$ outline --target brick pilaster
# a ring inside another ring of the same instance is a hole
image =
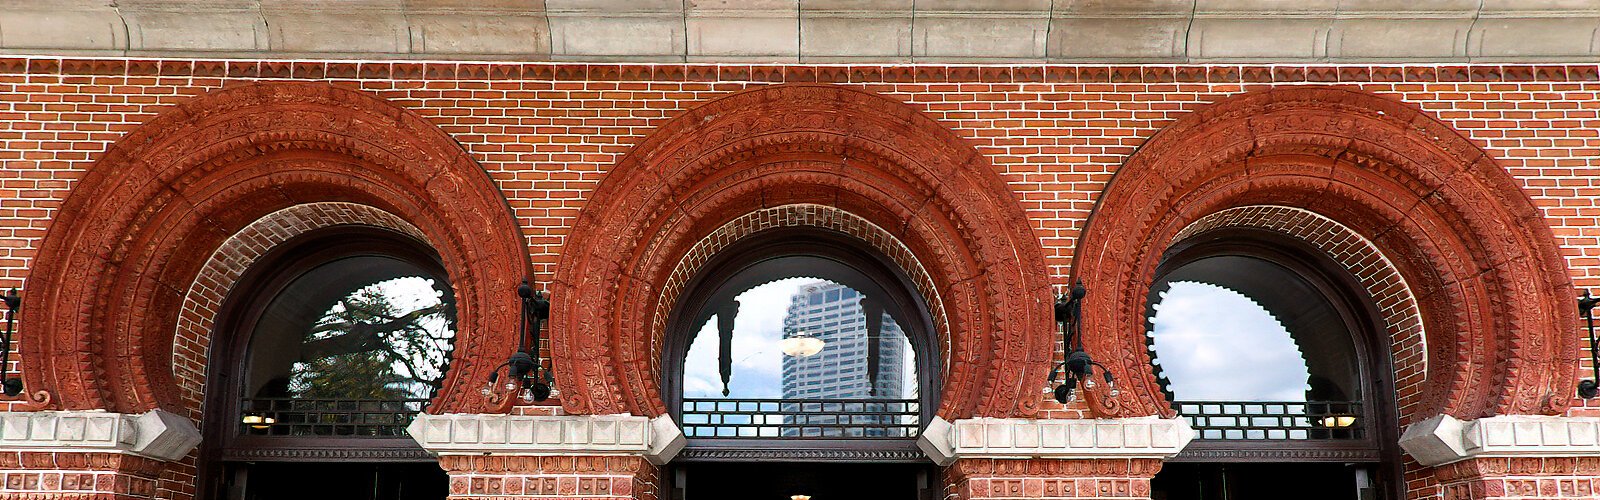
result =
[[[613,500],[656,500],[659,482],[658,468],[642,458],[631,456],[470,456],[449,455],[440,457],[440,464],[450,476],[450,500],[530,500],[553,499]]]
[[[961,459],[944,469],[945,498],[951,500],[1041,499],[1062,500],[1086,498],[1101,499],[1148,500],[1151,495],[1151,479],[1160,470],[1162,462],[1157,459]]]
[[[1530,457],[1496,457],[1471,459],[1440,466],[1435,469],[1444,500],[1512,500],[1535,499],[1573,499],[1600,500],[1600,457],[1564,457],[1552,458]]]

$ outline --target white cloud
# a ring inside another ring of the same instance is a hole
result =
[[[1157,305],[1152,334],[1158,362],[1177,400],[1280,401],[1304,401],[1309,374],[1301,353],[1284,327],[1267,311],[1247,297],[1226,288],[1196,282],[1174,282]]]

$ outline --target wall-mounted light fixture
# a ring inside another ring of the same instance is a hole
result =
[[[1058,297],[1055,306],[1055,319],[1061,326],[1064,353],[1064,361],[1053,368],[1050,374],[1049,383],[1054,384],[1057,377],[1065,371],[1063,383],[1054,388],[1055,399],[1062,404],[1067,404],[1073,401],[1076,388],[1081,384],[1085,390],[1095,390],[1098,385],[1094,382],[1095,368],[1099,369],[1101,377],[1109,391],[1109,396],[1116,397],[1119,393],[1115,386],[1113,375],[1105,366],[1093,360],[1085,351],[1082,344],[1080,325],[1082,316],[1081,303],[1087,292],[1080,281],[1073,284],[1068,295]]]
[[[5,315],[5,329],[0,340],[0,386],[6,396],[16,396],[22,392],[23,388],[22,379],[10,377],[9,366],[9,353],[12,349],[14,330],[15,314],[20,306],[20,296],[16,289],[12,289],[5,294],[0,296],[7,308]]]
[[[1579,396],[1585,399],[1592,399],[1600,394],[1600,340],[1597,340],[1594,319],[1594,310],[1600,303],[1600,297],[1591,296],[1589,292],[1585,291],[1584,295],[1578,299],[1579,310],[1586,320],[1589,339],[1589,344],[1591,359],[1592,377],[1588,380],[1579,381],[1577,391]]]
[[[544,369],[538,359],[541,341],[542,324],[549,318],[549,303],[542,293],[534,290],[525,279],[516,289],[521,301],[521,315],[518,334],[518,349],[490,374],[488,384],[482,391],[485,396],[498,399],[514,393],[524,403],[540,402],[559,394],[552,386],[554,382],[552,371]],[[500,368],[506,368],[507,375],[500,385]]]

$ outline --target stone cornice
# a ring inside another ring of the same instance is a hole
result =
[[[1036,458],[1059,459],[1144,458],[1166,459],[1178,454],[1194,437],[1195,433],[1184,418],[1166,419],[1151,416],[1116,419],[1060,419],[1050,420],[990,418],[960,419],[952,423],[936,417],[921,434],[917,444],[935,463],[946,465],[963,458]]]
[[[668,415],[651,418],[630,415],[566,416],[520,416],[496,414],[456,414],[434,415],[424,413],[419,415],[408,428],[409,434],[427,451],[440,455],[501,455],[524,456],[559,455],[626,455],[641,456],[659,465],[671,460],[684,445],[685,437]]]
[[[1589,2],[1529,2],[1449,0],[1443,2],[1318,0],[1160,0],[1137,2],[1085,2],[1066,0],[1023,0],[1000,2],[887,1],[774,3],[713,5],[673,0],[493,0],[367,0],[339,2],[339,8],[308,0],[62,0],[7,0],[0,4],[0,53],[153,57],[591,61],[666,62],[1206,62],[1229,61],[1320,62],[1449,62],[1494,61],[1579,62],[1600,60],[1600,4]]]
[[[1447,415],[1438,415],[1408,426],[1400,440],[1401,447],[1422,465],[1435,466],[1476,458],[1505,457],[1585,457],[1600,456],[1600,417],[1571,417],[1524,415],[1506,415],[1462,421]]]
[[[153,410],[139,415],[90,411],[0,412],[0,451],[99,452],[125,453],[162,460],[173,461],[184,457],[200,443],[201,435],[189,419],[161,410]]]

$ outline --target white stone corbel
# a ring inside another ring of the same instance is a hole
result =
[[[1178,454],[1196,435],[1185,419],[1167,419],[1151,416],[1120,419],[1014,419],[988,418],[960,419],[952,423],[936,416],[918,437],[918,446],[933,461],[941,466],[950,464],[961,458],[1037,458],[1060,459],[1144,458],[1166,459]]]
[[[670,461],[685,445],[686,438],[669,416],[664,415],[652,418],[630,415],[521,416],[497,414],[455,414],[435,415],[422,413],[407,427],[410,435],[422,448],[436,455],[505,455],[528,456],[573,455],[630,455],[642,457],[657,465]]]
[[[1494,457],[1579,457],[1600,455],[1600,417],[1571,417],[1528,415],[1506,415],[1462,421],[1448,415],[1437,415],[1407,427],[1400,440],[1401,447],[1422,465],[1437,466],[1468,459]]]
[[[201,442],[201,433],[188,418],[158,409],[141,414],[128,414],[93,411],[0,412],[0,450],[11,452],[21,451],[126,453],[167,461],[182,459]]]

